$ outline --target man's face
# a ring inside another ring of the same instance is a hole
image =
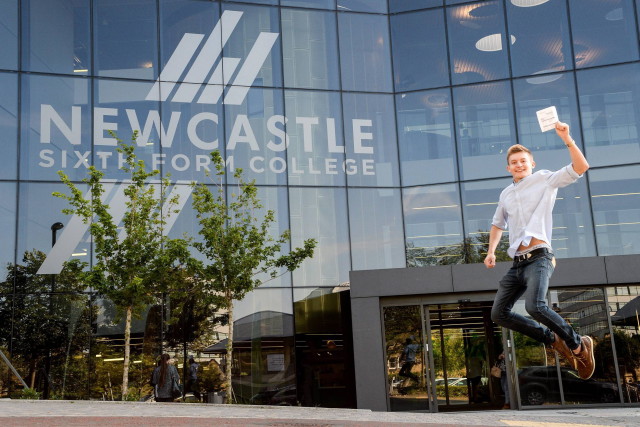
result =
[[[518,152],[511,155],[508,160],[507,170],[512,176],[515,182],[518,182],[522,179],[532,174],[532,171],[535,166],[535,163],[529,154],[525,152]]]

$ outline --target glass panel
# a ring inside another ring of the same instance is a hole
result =
[[[448,8],[447,15],[449,45],[453,84],[461,84],[506,78],[509,74],[507,52],[504,47],[506,43],[503,7],[500,1],[484,1],[483,2]],[[517,42],[512,34],[511,43]]]
[[[640,186],[640,166],[620,167],[589,171],[591,194],[591,198],[595,227],[598,251],[598,255],[602,256],[611,255],[636,254],[640,253],[640,194],[638,190]]]
[[[0,69],[18,70],[18,6],[19,0],[0,0],[0,9],[3,13],[0,13],[0,45],[3,46],[3,53],[0,57]]]
[[[220,55],[221,45],[213,43],[214,39],[209,40],[220,18],[220,4],[216,2],[205,2],[186,0],[160,0],[160,34],[162,71],[159,78],[164,81],[185,81],[201,85],[205,80]],[[176,90],[172,99],[176,102],[186,103],[193,99],[198,91],[193,88],[164,84],[161,89],[166,100],[172,90]],[[209,63],[205,62],[206,57],[205,52],[210,52]],[[178,63],[181,53],[187,57]],[[198,47],[202,49],[200,54],[196,54]],[[168,64],[172,59],[172,66],[168,68]],[[197,60],[200,67],[194,67]]]
[[[281,32],[278,8],[271,7],[233,4],[234,5],[222,4],[223,16],[225,11],[243,12],[237,26],[232,26],[231,21],[223,21],[221,26],[223,33],[232,31],[228,41],[223,50],[223,56],[231,59],[230,64],[236,64],[237,58],[241,58],[242,64],[238,65],[239,69],[231,83],[234,87],[226,92],[224,100],[225,104],[239,105],[250,86],[282,87],[282,53],[280,37]],[[234,66],[225,68],[223,63],[224,75],[224,81],[230,81],[235,71]]]
[[[416,267],[431,265],[458,264],[464,262],[464,256],[462,248],[463,239],[460,200],[457,185],[449,184],[407,189],[403,189],[403,206],[405,218],[405,226],[407,257],[407,266]]]
[[[23,26],[22,30],[23,38],[23,70],[82,75],[91,75],[91,51],[89,30],[90,20],[90,2],[85,0],[51,0],[46,2],[27,0],[22,2],[23,20]]]
[[[328,12],[288,9],[283,8],[281,12],[284,73],[284,86],[298,88],[329,89],[337,90],[340,86],[338,60],[337,24],[335,13]]]
[[[455,156],[455,144],[452,133],[452,120],[451,98],[449,90],[436,90],[432,91],[396,95],[396,105],[400,153],[402,173],[402,185],[407,186],[445,182],[451,182],[457,180],[457,164]]]
[[[233,391],[239,403],[260,403],[296,405],[298,401],[296,387],[295,367],[293,307],[291,289],[259,289],[249,293],[242,301],[234,301],[234,332],[233,345],[234,349],[232,370],[233,378]]]
[[[22,102],[20,178],[31,180],[47,180],[60,181],[56,171],[62,170],[73,180],[80,180],[86,176],[87,169],[91,162],[91,130],[90,91],[88,79],[83,78],[22,75]]]
[[[0,280],[4,280],[5,269],[8,265],[13,264],[15,257],[16,204],[16,184],[2,182],[0,185],[0,193],[2,196],[0,199],[0,228],[3,232],[3,242],[0,246],[0,265],[2,269],[0,275]],[[6,288],[0,293],[7,290]]]
[[[566,258],[595,256],[596,254],[590,207],[588,198],[587,181],[583,178],[574,184],[558,190],[553,216],[553,224],[552,247],[557,258]]]
[[[444,0],[389,0],[389,12],[392,13],[401,12],[419,9],[425,8],[429,7],[442,6]]]
[[[91,373],[92,377],[91,399],[110,400],[120,400],[122,396],[122,370],[124,357],[124,336],[125,322],[122,314],[110,300],[104,299],[96,299],[94,309],[95,315],[95,327],[92,345]],[[152,394],[153,390],[149,383],[160,349],[160,334],[162,310],[161,305],[150,305],[142,308],[131,322],[129,381],[129,397],[136,400]],[[164,336],[171,347],[173,338],[177,335],[183,337],[183,333],[177,334],[170,326]],[[182,360],[176,360],[176,366],[179,370],[181,377]],[[177,352],[169,350],[167,352],[173,356]],[[182,351],[182,338],[178,342]]]
[[[632,2],[625,0],[609,0],[604,2],[599,0],[569,0],[573,39],[575,62],[577,68],[588,67],[619,62],[638,60],[638,38]]]
[[[161,154],[153,153],[151,166],[155,169],[160,169],[164,173],[171,173],[171,179],[175,180],[196,181],[206,181],[205,173],[212,169],[210,155],[213,150],[219,150],[222,156],[226,159],[225,148],[227,140],[224,135],[225,127],[224,105],[220,102],[216,103],[182,103],[166,101],[162,103],[162,125],[165,130],[160,137],[161,142],[160,146]],[[251,173],[251,169],[245,168],[246,173]],[[182,83],[181,87],[192,84],[188,83]],[[239,122],[247,124],[248,119]],[[207,85],[206,90],[215,86]],[[152,142],[158,141],[154,135]]]
[[[278,0],[222,0],[225,1],[229,1],[247,3],[263,4],[272,5],[276,5],[278,4]]]
[[[499,197],[502,190],[513,182],[511,178],[494,180],[462,183],[462,195],[465,224],[465,240],[467,256],[466,263],[479,263],[483,262],[487,252],[492,219],[498,204]],[[496,250],[497,262],[512,260],[507,254],[508,244],[508,230],[505,230]]]
[[[391,59],[390,56],[388,22],[386,16],[365,14],[341,13],[338,17],[340,60],[343,90],[379,92],[393,92]]]
[[[285,91],[285,104],[287,115],[287,132],[290,142],[287,152],[288,158],[288,173],[290,185],[345,185],[345,150],[343,138],[340,94],[336,92],[302,91]]]
[[[13,283],[0,282],[0,350],[6,357],[10,356],[9,347],[11,343],[13,305],[13,296],[6,293],[13,291]],[[9,398],[12,392],[23,389],[16,386],[19,384],[19,380],[4,362],[0,364],[0,398],[4,399]]]
[[[517,381],[520,392],[521,404],[525,406],[550,405],[557,405],[561,403],[558,369],[556,365],[556,353],[549,347],[527,336],[517,332],[513,332],[513,339],[517,372]],[[525,311],[525,302],[521,300],[515,303],[512,311],[528,318],[532,317]]]
[[[291,235],[292,247],[300,247],[305,239],[314,238],[317,242],[313,258],[305,260],[299,269],[293,272],[294,287],[335,287],[349,281],[349,270],[351,270],[348,219],[344,214],[347,210],[346,201],[346,193],[344,189],[313,188],[289,188]]]
[[[442,8],[409,14],[401,14],[390,18],[391,27],[395,90],[400,91],[446,86],[449,84],[449,71],[446,47],[444,12]]]
[[[36,183],[22,183],[19,188],[20,192],[18,227],[18,248],[17,257],[18,261],[32,254],[41,262],[49,253],[54,266],[61,269],[62,263],[70,259],[75,259],[85,262],[89,262],[89,252],[90,244],[88,240],[89,235],[82,230],[88,230],[88,225],[83,224],[80,220],[78,224],[70,224],[71,217],[61,213],[62,209],[69,207],[68,202],[62,199],[52,196],[53,191],[68,193],[67,187],[62,184]],[[74,248],[70,253],[65,252],[52,254],[51,248],[54,235],[57,243],[62,241],[62,246],[68,245]],[[59,230],[52,230],[52,225],[59,222],[66,226]],[[86,185],[78,185],[81,192],[86,189]]]
[[[591,166],[602,166],[636,162],[640,162],[640,145],[637,125],[640,121],[640,64],[629,64],[620,66],[581,71],[577,73],[577,78],[586,152]]]
[[[581,137],[573,73],[564,73],[514,80],[513,86],[518,124],[519,143],[534,151],[537,168],[556,170],[570,163],[570,156],[563,142],[554,131],[541,132],[537,118],[536,111],[553,105],[557,109],[560,120],[571,125],[571,135],[582,149]]]
[[[512,73],[516,76],[538,74],[569,69],[573,68],[572,54],[567,17],[566,4],[564,0],[547,0],[534,2],[514,0],[506,2],[507,6],[508,24],[510,30],[517,38],[516,42],[511,45],[510,52],[512,63]]]
[[[304,406],[343,407],[352,408],[356,406],[355,397],[355,382],[349,296],[349,292],[335,292],[329,288],[302,288],[294,290],[295,339],[297,368],[296,372],[300,403]],[[278,394],[285,395],[286,391],[276,393],[275,403],[280,403],[286,397],[278,398]]]
[[[124,0],[105,0],[95,3],[93,24],[94,38],[94,65],[96,69],[95,75],[103,76],[140,79],[155,79],[157,75],[158,55],[157,6],[155,0],[139,0],[135,2]]]
[[[281,6],[296,6],[309,8],[328,9],[336,9],[336,0],[281,0]]]
[[[609,314],[610,312],[613,331],[613,338],[622,385],[623,399],[624,403],[637,403],[640,399],[640,364],[640,346],[637,342],[640,338],[640,322],[636,314],[640,309],[640,286],[634,283],[630,286],[610,287],[606,288]],[[614,354],[604,351],[602,356],[607,357],[610,362]],[[597,352],[597,358],[601,357]]]
[[[552,308],[570,324],[578,334],[591,336],[594,346],[595,368],[593,376],[588,380],[582,380],[578,375],[577,371],[571,368],[565,360],[561,357],[561,375],[565,404],[604,403],[620,403],[620,398],[616,373],[615,364],[613,360],[611,334],[607,320],[603,288],[569,288],[569,289],[555,290],[550,291],[550,300],[552,304]]]
[[[91,313],[87,295],[72,293],[62,295],[32,294],[18,294],[13,297],[14,307],[12,353],[12,363],[28,385],[51,399],[65,399],[76,400],[89,398],[89,371],[88,366],[89,344],[91,336]],[[32,283],[28,287],[39,292],[49,290],[50,277],[40,276],[44,279],[26,279]],[[67,287],[59,280],[57,291],[72,291],[73,287]],[[46,372],[51,380],[51,384],[46,383]],[[4,310],[0,307],[0,317],[4,317]],[[3,320],[2,325],[8,325]]]
[[[338,10],[345,11],[357,11],[368,12],[387,13],[387,0],[337,0],[337,6]]]
[[[403,244],[402,232],[402,215],[400,197],[400,191],[396,189],[348,189],[349,215],[353,264],[353,270],[365,270],[385,268],[402,268],[406,266]]]
[[[416,306],[383,307],[386,366],[389,395],[390,411],[428,410],[429,406],[425,376],[425,365],[426,355],[423,351],[424,347],[420,307]]]
[[[508,82],[494,83],[454,88],[453,94],[454,98],[457,137],[459,146],[459,155],[461,159],[460,175],[464,180],[503,176],[507,175],[506,166],[506,153],[509,147],[516,142],[514,124],[511,90]]]
[[[0,178],[13,179],[17,178],[18,124],[18,93],[17,88],[18,84],[17,75],[5,73],[0,73],[0,146],[2,146],[2,158],[0,161]]]
[[[396,140],[394,106],[394,100],[392,95],[369,94],[348,94],[344,93],[343,100],[347,162],[346,171],[348,186],[399,186],[398,150]]]
[[[159,155],[161,134],[165,143],[169,143],[170,137],[164,137],[173,131],[166,123],[159,122],[159,103],[155,101],[146,101],[147,94],[154,93],[155,86],[150,82],[96,79],[94,83],[94,94],[95,98],[93,151],[95,168],[105,170],[105,178],[129,178],[128,174],[117,168],[119,155],[115,150],[117,142],[107,131],[112,130],[123,142],[130,143],[134,129],[138,131],[137,146],[135,151],[138,160],[143,160],[149,170],[152,165],[160,165],[163,160]],[[165,163],[164,169],[165,173],[175,171],[182,172],[198,167],[188,157],[178,155],[168,159],[164,159]]]
[[[247,92],[246,102],[238,106],[230,105],[225,105],[226,133],[226,160],[229,165],[226,169],[242,168],[244,177],[249,180],[255,180],[257,184],[285,184],[287,163],[286,158],[287,137],[286,133],[282,90],[252,88]],[[236,182],[235,178],[230,173],[226,182]]]

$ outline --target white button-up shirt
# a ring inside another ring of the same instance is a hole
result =
[[[546,242],[550,245],[552,236],[552,212],[555,202],[558,188],[564,187],[574,182],[580,177],[570,164],[557,171],[541,170],[510,185],[503,190],[500,196],[498,205],[492,221],[493,225],[503,230],[509,229],[509,246],[508,253],[512,258],[521,244],[528,246],[533,238]]]

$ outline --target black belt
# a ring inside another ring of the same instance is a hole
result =
[[[521,262],[537,256],[538,255],[549,254],[553,253],[547,248],[539,248],[522,255],[518,255],[514,256],[514,261],[517,262]]]

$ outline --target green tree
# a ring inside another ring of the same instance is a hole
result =
[[[303,260],[312,256],[317,242],[313,239],[304,240],[303,247],[292,249],[288,254],[282,255],[282,248],[290,239],[290,231],[285,231],[276,239],[270,235],[269,228],[275,219],[274,212],[269,209],[261,220],[257,216],[262,206],[257,195],[257,188],[254,181],[249,182],[243,179],[241,169],[236,169],[233,175],[237,182],[236,192],[230,192],[228,203],[225,197],[225,189],[221,179],[225,172],[223,159],[218,151],[213,151],[211,157],[218,178],[216,195],[206,184],[194,184],[193,204],[200,226],[199,233],[202,239],[192,244],[205,258],[197,278],[202,303],[211,304],[228,311],[228,333],[226,375],[227,392],[231,393],[231,368],[233,357],[232,345],[233,341],[233,300],[243,300],[246,294],[262,284],[265,276],[274,278],[286,271],[292,271],[299,267]]]
[[[93,166],[89,167],[88,177],[82,180],[88,185],[90,198],[86,198],[74,183],[61,171],[57,173],[70,190],[71,195],[55,192],[54,196],[66,199],[72,207],[62,210],[66,214],[76,214],[86,223],[90,223],[89,230],[93,240],[93,251],[96,261],[88,273],[88,281],[98,292],[111,300],[125,317],[124,344],[124,357],[122,379],[122,398],[127,399],[130,356],[130,337],[132,316],[137,316],[146,305],[153,302],[157,294],[167,282],[166,278],[175,276],[174,272],[187,266],[190,261],[187,241],[180,239],[168,239],[164,232],[166,214],[176,214],[177,196],[167,200],[167,193],[170,183],[167,177],[160,178],[158,184],[150,182],[161,173],[157,170],[147,171],[144,161],[137,158],[134,152],[137,138],[137,131],[132,134],[132,144],[125,144],[119,138],[117,150],[124,159],[124,164],[120,169],[130,178],[124,183],[125,207],[122,223],[122,232],[111,214],[109,205],[104,202],[105,188],[102,178],[104,174]]]

